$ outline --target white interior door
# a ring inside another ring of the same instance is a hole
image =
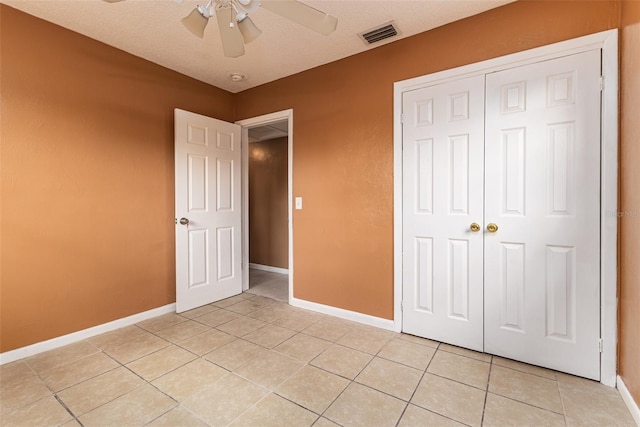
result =
[[[403,93],[403,330],[409,333],[482,351],[483,345],[483,252],[482,231],[471,231],[471,223],[483,224],[484,100],[484,75]]]
[[[225,298],[242,292],[241,250],[241,159],[240,126],[181,110],[175,109],[175,194],[176,236],[176,311],[181,312]]]
[[[578,54],[489,74],[486,79],[485,198],[485,223],[496,223],[498,230],[493,233],[485,231],[485,352],[599,380],[600,267],[600,50]]]

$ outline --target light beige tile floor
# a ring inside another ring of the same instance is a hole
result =
[[[0,367],[0,426],[215,426],[226,425],[259,427],[266,426],[481,426],[635,426],[617,391],[592,381],[408,335],[398,334],[295,308],[264,296],[246,293],[185,313],[165,315]]]
[[[269,298],[284,302],[288,302],[289,289],[288,286],[288,275],[251,268],[249,270],[249,290],[246,292]]]

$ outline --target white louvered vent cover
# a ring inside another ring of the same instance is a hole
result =
[[[373,29],[368,30],[362,33],[358,34],[361,39],[368,45],[375,43],[388,38],[393,37],[399,34],[399,33],[393,22],[389,22]]]

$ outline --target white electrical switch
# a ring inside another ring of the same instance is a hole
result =
[[[302,208],[302,197],[296,197],[295,200],[295,209],[297,210],[301,210]]]

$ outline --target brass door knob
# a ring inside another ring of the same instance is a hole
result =
[[[487,230],[492,233],[494,233],[498,231],[499,227],[494,223],[489,223],[487,226]]]
[[[184,218],[180,218],[179,223],[182,225],[187,225],[189,224],[189,220],[188,219],[183,217]]]
[[[480,231],[481,228],[479,224],[474,222],[470,225],[470,229],[472,232],[476,232]]]

